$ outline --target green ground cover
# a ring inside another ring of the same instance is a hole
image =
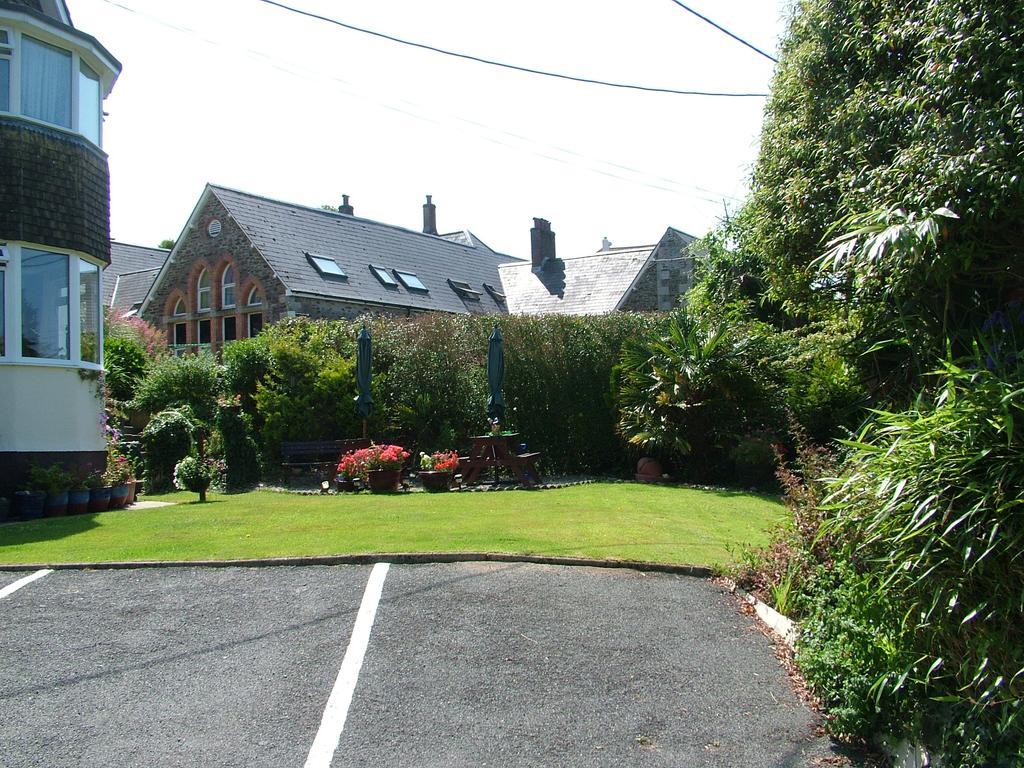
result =
[[[783,509],[773,498],[734,491],[659,487],[625,483],[607,483],[548,490],[491,493],[307,496],[261,491],[233,495],[211,494],[208,504],[194,503],[195,494],[179,493],[145,498],[177,502],[175,506],[51,519],[0,526],[0,564],[170,559],[189,560],[421,551],[461,552],[476,551],[557,556],[576,556],[720,566],[734,561],[741,547],[767,543],[767,530],[782,517]]]

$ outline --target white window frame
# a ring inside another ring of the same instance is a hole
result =
[[[174,320],[171,324],[171,337],[169,346],[173,349],[187,347],[188,343],[188,338],[187,321],[183,320]],[[185,330],[185,341],[181,344],[177,344],[177,335],[176,331],[178,326],[182,326]]]
[[[210,277],[210,270],[204,267],[197,276],[196,281],[196,298],[197,302],[196,309],[197,313],[208,313],[212,311],[212,280]],[[204,288],[200,285],[204,276],[207,278],[207,286]],[[207,297],[207,306],[203,308],[203,294],[205,293]]]
[[[174,306],[172,310],[172,317],[178,318],[187,316],[187,306],[184,298],[179,297]],[[177,311],[179,307],[183,307],[181,312]]]
[[[229,303],[226,300],[227,289],[231,287],[233,297],[237,286],[237,277],[235,274],[235,266],[229,263],[222,274],[221,287],[221,309],[235,308],[237,302],[234,300]],[[232,281],[229,283],[223,280],[230,270],[232,274]]]
[[[264,305],[257,286],[253,286],[250,290],[246,302],[246,307],[255,307]],[[253,300],[254,296],[256,300]]]
[[[222,317],[221,340],[222,344],[232,341],[236,341],[239,339],[238,332],[238,327],[237,316],[233,314],[229,314]],[[226,326],[229,319],[234,320],[235,322],[235,334],[233,339],[227,339]]]
[[[16,66],[14,53],[15,49],[14,34],[13,28],[0,26],[0,32],[7,32],[7,43],[0,43],[0,59],[7,60],[9,69],[8,80],[8,113],[13,105],[15,68]]]
[[[9,102],[7,111],[0,110],[0,114],[15,115],[26,121],[51,127],[57,130],[76,134],[97,147],[103,147],[104,122],[103,117],[104,85],[105,81],[103,72],[106,68],[97,66],[90,60],[80,55],[78,48],[82,43],[65,38],[52,30],[27,26],[23,31],[14,20],[5,20],[6,24],[0,28],[8,33],[10,54],[0,54],[0,58],[10,61]],[[26,36],[71,54],[71,127],[49,122],[23,114],[21,108],[21,97],[22,39]],[[79,73],[83,64],[99,75],[100,87],[98,142],[94,141],[82,132],[79,119]]]
[[[79,258],[98,266],[99,279],[98,294],[98,311],[102,314],[103,274],[104,262],[84,252],[67,250],[36,243],[7,243],[0,246],[0,263],[4,263],[6,290],[5,305],[6,313],[6,356],[0,356],[0,365],[11,364],[82,369],[103,371],[104,324],[99,323],[98,362],[82,361],[81,356],[81,323],[78,293],[80,283]],[[23,249],[48,252],[68,257],[68,297],[69,359],[25,357],[22,353],[22,283],[21,266]]]
[[[252,329],[252,319],[255,315],[259,315],[261,318],[261,332],[264,326],[263,319],[264,312],[251,312],[246,315],[246,326],[247,338],[253,338]]]

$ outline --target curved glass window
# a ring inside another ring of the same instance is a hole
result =
[[[22,35],[21,56],[21,110],[24,115],[67,128],[71,128],[72,56],[70,52]]]
[[[98,265],[79,258],[79,267],[80,357],[82,361],[96,363],[100,362],[101,316],[100,287],[100,273]]]
[[[67,255],[40,251],[24,248],[22,252],[21,270],[22,296],[22,357],[66,360],[70,359],[69,270],[69,259]]]
[[[100,145],[101,115],[101,97],[100,78],[98,74],[83,62],[81,62],[78,80],[78,131],[95,144]]]
[[[253,287],[250,291],[247,300],[247,306],[262,306],[262,300],[257,288]]]
[[[186,313],[185,305],[183,300],[179,298],[174,307],[172,315],[177,316],[184,316]]]
[[[198,311],[208,311],[211,309],[210,296],[211,290],[210,283],[210,279],[208,271],[204,269],[199,275],[197,281],[197,301]]]
[[[225,270],[222,277],[222,308],[235,307],[235,272],[233,266],[229,265]]]

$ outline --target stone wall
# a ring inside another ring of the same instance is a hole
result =
[[[262,312],[264,326],[285,316],[290,308],[286,299],[284,286],[214,194],[210,193],[205,198],[192,226],[181,237],[163,274],[154,289],[143,315],[145,320],[168,332],[168,340],[173,342],[173,324],[185,321],[187,329],[187,344],[199,343],[198,326],[200,320],[211,319],[211,342],[215,348],[222,342],[223,318],[230,315],[236,318],[237,338],[245,338],[247,334],[247,315],[253,312]],[[209,270],[211,278],[211,310],[198,312],[197,279],[204,268]],[[235,308],[222,308],[222,275],[229,264],[235,268]],[[263,300],[260,307],[244,306],[250,291],[255,286]],[[184,318],[171,316],[178,298],[185,299],[187,313]],[[222,225],[219,234],[211,236],[208,225],[216,219]]]
[[[21,241],[82,252],[109,263],[109,176],[107,156],[82,137],[22,120],[16,117],[0,117],[0,239]]]

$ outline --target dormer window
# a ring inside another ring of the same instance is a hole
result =
[[[335,259],[317,254],[307,252],[306,257],[322,276],[330,278],[342,279],[346,279],[347,275]]]
[[[235,272],[233,266],[229,265],[224,271],[222,278],[222,308],[233,308],[235,305]]]

